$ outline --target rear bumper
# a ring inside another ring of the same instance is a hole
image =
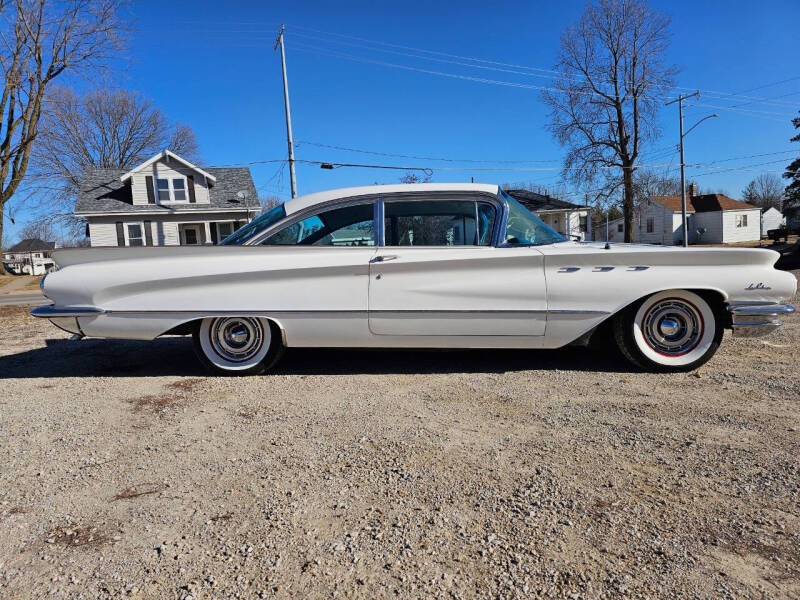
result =
[[[73,307],[59,308],[52,304],[37,307],[31,310],[30,314],[35,317],[49,319],[52,324],[65,331],[81,337],[85,335],[81,327],[79,320],[80,317],[92,317],[104,314],[104,310],[93,307]]]
[[[795,312],[793,305],[764,302],[739,302],[729,304],[728,309],[731,316],[731,326],[735,336],[744,337],[757,337],[765,335],[783,325],[780,317]]]
[[[46,318],[77,317],[94,316],[106,312],[102,309],[91,307],[76,307],[58,308],[53,305],[45,305],[34,308],[29,312],[33,317]]]

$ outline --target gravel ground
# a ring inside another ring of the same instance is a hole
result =
[[[799,317],[766,339],[725,339],[717,356],[697,373],[660,376],[632,371],[618,356],[585,350],[445,352],[288,351],[276,375],[238,379],[206,377],[197,367],[189,339],[165,339],[150,343],[91,340],[71,344],[60,331],[16,308],[3,308],[0,317],[0,598],[383,598],[800,598],[800,382],[798,378]]]

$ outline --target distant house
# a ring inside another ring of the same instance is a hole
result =
[[[246,168],[202,168],[194,165],[168,150],[160,153],[129,171],[118,169],[93,169],[85,174],[76,204],[75,215],[86,220],[91,246],[146,246],[215,244],[260,213],[260,207],[250,171]]]
[[[2,254],[3,260],[16,274],[43,275],[55,267],[54,262],[51,257],[51,253],[56,247],[56,243],[43,241],[35,238],[21,240]]]
[[[583,241],[591,240],[591,221],[589,217],[590,207],[578,205],[564,201],[542,194],[522,189],[507,189],[506,192],[540,218],[553,229],[566,237],[577,236]]]
[[[759,241],[761,233],[761,211],[759,207],[732,199],[722,194],[707,194],[687,196],[687,231],[689,244],[712,244],[751,241]],[[652,196],[640,205],[634,216],[636,242],[669,245],[680,245],[683,239],[681,196]],[[609,241],[624,241],[624,219],[617,219],[609,223]],[[604,232],[597,238],[604,239]]]
[[[765,208],[762,208],[761,215],[761,237],[763,238],[767,237],[768,231],[778,229],[786,224],[786,218],[779,210],[774,207],[769,207]]]

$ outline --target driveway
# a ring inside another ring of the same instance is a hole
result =
[[[712,598],[795,599],[800,597],[800,388],[796,350],[800,344],[800,317],[791,315],[783,329],[764,339],[725,338],[718,354],[698,372],[670,375],[637,372],[615,353],[583,350],[439,352],[290,349],[273,374],[260,377],[209,377],[198,367],[188,338],[172,337],[149,342],[100,340],[67,341],[68,334],[16,307],[0,309],[0,597],[5,598],[421,598]]]
[[[5,293],[0,289],[0,306],[36,306],[50,303],[50,301],[37,291],[32,293],[28,292],[22,293],[18,292],[14,293]]]

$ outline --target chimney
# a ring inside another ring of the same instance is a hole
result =
[[[688,192],[688,196],[689,198],[694,197],[699,195],[698,185],[694,182],[689,183]]]

